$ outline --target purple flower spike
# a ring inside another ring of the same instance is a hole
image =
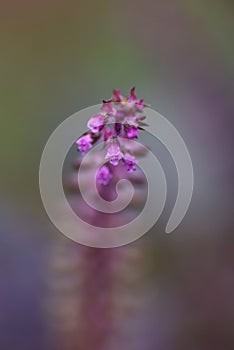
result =
[[[123,154],[120,149],[119,145],[115,142],[113,142],[109,145],[105,159],[108,159],[111,164],[115,166],[117,166],[120,160],[121,159],[123,158]]]
[[[76,143],[78,146],[79,151],[84,155],[87,151],[89,149],[92,147],[92,141],[93,141],[90,135],[91,134],[86,134],[76,141]]]
[[[105,120],[104,116],[103,116],[99,114],[95,115],[89,120],[87,125],[90,130],[94,133],[96,133],[100,132],[104,125],[104,120]]]
[[[136,126],[132,125],[125,125],[124,127],[127,138],[131,139],[139,137],[138,136],[138,128]]]
[[[105,166],[103,166],[98,170],[97,175],[97,180],[99,184],[106,185],[109,183],[112,177],[112,175],[109,168],[108,167],[104,165]]]
[[[103,144],[102,153],[104,149],[106,153],[105,159],[109,162],[106,167],[101,167],[97,173],[97,182],[104,185],[108,183],[111,177],[124,167],[118,167],[115,169],[111,166],[117,166],[122,159],[125,168],[130,172],[133,172],[136,168],[136,158],[132,155],[137,155],[144,154],[141,147],[137,148],[136,144],[133,145],[131,140],[138,137],[139,130],[144,130],[143,127],[148,125],[142,121],[147,117],[143,113],[143,109],[148,106],[140,99],[135,95],[135,86],[130,91],[130,96],[127,97],[121,94],[120,90],[114,90],[111,99],[107,100],[103,100],[103,104],[99,112],[93,116],[91,118],[87,123],[88,129],[81,138],[76,141],[79,150],[83,155],[95,144]]]
[[[136,166],[137,162],[135,157],[127,153],[126,155],[125,153],[124,160],[124,165],[126,168],[128,172],[132,172],[136,170]]]

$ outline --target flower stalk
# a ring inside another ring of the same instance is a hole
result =
[[[117,328],[121,329],[121,317],[127,317],[129,305],[129,300],[133,300],[136,293],[138,279],[130,287],[129,283],[134,275],[140,276],[140,263],[141,253],[139,247],[129,245],[125,247],[108,249],[87,247],[60,238],[55,245],[55,253],[51,257],[50,289],[49,304],[53,321],[55,348],[61,350],[113,350],[118,348],[117,341],[112,341]],[[77,173],[80,167],[81,160],[79,157],[74,163],[74,172],[65,183],[70,204],[75,212],[87,222],[97,227],[112,227],[123,225],[125,221],[130,221],[132,215],[144,202],[145,179],[140,171],[135,171],[137,167],[137,157],[145,154],[145,147],[133,146],[131,140],[138,138],[138,130],[145,125],[143,111],[145,105],[142,99],[138,99],[135,94],[135,87],[130,90],[130,97],[123,97],[119,90],[115,90],[111,99],[103,102],[100,113],[93,116],[88,122],[88,129],[76,142],[79,151],[84,155],[98,142],[104,142],[104,150],[94,150],[94,158],[84,170],[87,181],[87,191],[92,191],[88,180],[92,169],[96,167],[95,159],[103,158],[103,164],[97,171],[96,180],[100,196],[107,201],[112,201],[115,197],[115,186],[118,181],[123,178],[129,179],[136,188],[141,191],[139,195],[135,195],[129,207],[122,213],[117,215],[98,212],[88,206],[82,199],[77,182]],[[131,350],[131,344],[128,343],[126,349]],[[60,247],[56,251],[56,244]],[[133,301],[134,307],[138,307]]]

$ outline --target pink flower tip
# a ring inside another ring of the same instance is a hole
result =
[[[123,101],[124,97],[121,95],[120,90],[114,90],[113,93],[112,101],[115,102],[119,102]]]
[[[135,94],[135,87],[131,87],[133,88],[130,90],[130,100],[132,101],[136,101],[137,99],[136,95]]]
[[[129,103],[135,102],[136,108],[141,112],[145,106],[144,101],[143,103],[143,99],[138,99],[135,93],[135,87],[133,87],[130,91],[130,98],[128,100]]]

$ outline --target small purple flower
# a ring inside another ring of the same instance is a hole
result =
[[[96,133],[100,132],[104,125],[105,117],[99,114],[98,114],[96,115],[95,115],[89,120],[87,125],[90,130],[94,133]]]
[[[106,185],[109,183],[112,177],[112,175],[109,168],[105,165],[103,166],[98,170],[97,175],[97,180],[99,184]]]
[[[112,99],[107,101],[103,100],[103,104],[101,108],[101,110],[102,112],[111,116],[115,116],[116,112],[116,110],[113,105],[112,103]]]
[[[119,162],[119,160],[123,158],[123,154],[120,149],[119,145],[115,142],[111,142],[111,143],[108,148],[107,153],[105,157],[105,159],[108,159],[111,164],[115,166],[117,166]]]
[[[76,141],[76,143],[78,146],[79,151],[84,155],[88,149],[90,149],[92,147],[92,143],[93,141],[90,135],[91,134],[86,134]]]
[[[127,138],[131,139],[139,137],[138,136],[138,128],[134,125],[132,125],[126,124],[124,127]]]
[[[126,168],[128,172],[132,172],[136,170],[136,166],[137,162],[135,157],[127,153],[128,154],[125,154],[124,158],[123,162],[124,160],[124,165]]]

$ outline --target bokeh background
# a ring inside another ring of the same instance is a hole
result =
[[[126,288],[127,293],[133,296],[139,288],[144,301],[135,302],[142,307],[135,314],[130,336],[124,335],[128,349],[150,349],[232,350],[234,346],[234,275],[233,196],[234,174],[233,151],[234,105],[233,99],[234,53],[233,37],[234,24],[234,3],[228,0],[146,0],[108,1],[60,0],[22,1],[11,0],[0,2],[0,31],[1,53],[0,61],[1,119],[1,206],[0,271],[1,280],[0,299],[0,350],[51,349],[50,317],[44,309],[50,292],[48,267],[51,263],[51,250],[60,235],[49,221],[41,203],[38,184],[38,171],[41,153],[48,138],[59,123],[78,110],[101,102],[103,98],[110,98],[113,88],[121,89],[125,94],[133,85],[137,87],[137,94],[175,125],[187,144],[194,165],[195,179],[194,195],[188,214],[173,235],[165,235],[164,230],[176,193],[175,169],[169,155],[162,149],[161,158],[169,180],[169,198],[162,218],[156,226],[137,243],[143,257],[141,267],[143,275],[137,285]],[[119,300],[124,299],[124,291],[116,291]],[[69,347],[59,345],[57,349],[62,350]],[[138,274],[137,266],[133,267],[134,273]],[[127,264],[126,271],[131,275]]]

